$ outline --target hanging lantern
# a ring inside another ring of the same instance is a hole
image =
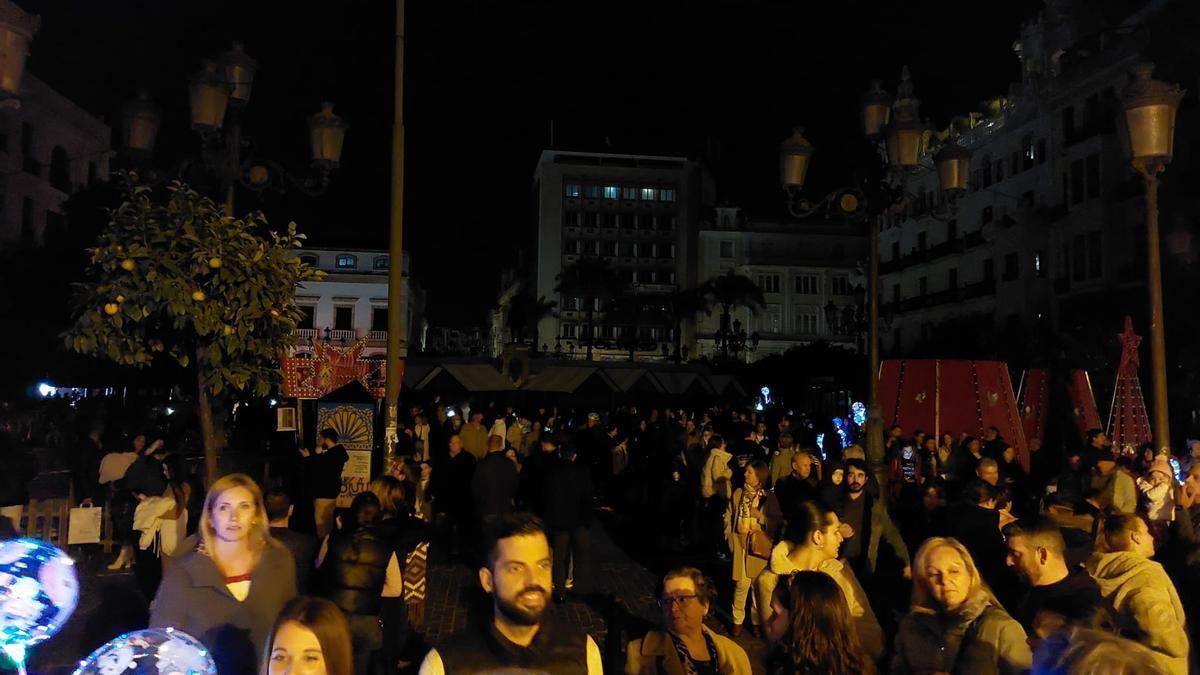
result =
[[[28,14],[10,0],[0,0],[0,101],[13,100],[18,98],[30,42],[40,26],[40,18],[36,15]]]
[[[211,60],[204,60],[201,71],[193,78],[189,88],[192,127],[200,131],[218,129],[222,126],[232,87],[225,79],[224,74],[219,71],[217,63]]]
[[[325,170],[339,167],[345,133],[348,126],[343,119],[333,112],[333,103],[323,101],[321,111],[309,118],[310,135],[314,165]]]
[[[896,169],[913,169],[917,168],[924,145],[924,140],[927,127],[919,118],[919,101],[915,96],[907,66],[904,66],[896,100],[893,104],[892,118],[884,128],[889,164]]]
[[[1127,135],[1129,155],[1135,165],[1168,164],[1173,156],[1175,118],[1179,103],[1185,92],[1177,85],[1168,84],[1152,78],[1154,66],[1149,63],[1141,63],[1133,69],[1131,81],[1123,93],[1124,122]]]
[[[951,141],[941,147],[933,158],[938,172],[940,189],[945,193],[958,193],[967,191],[971,153],[956,142]]]
[[[151,102],[147,91],[143,89],[137,92],[136,98],[128,102],[123,109],[124,134],[123,141],[124,147],[129,153],[147,155],[152,154],[155,144],[157,134],[161,124],[161,115],[156,106]]]
[[[880,137],[890,118],[891,106],[891,97],[882,87],[882,83],[878,80],[873,80],[869,89],[861,98],[861,112],[864,134],[868,139],[876,139]]]
[[[257,63],[245,53],[243,43],[239,42],[234,42],[230,50],[220,56],[220,66],[224,73],[225,81],[231,85],[230,103],[239,106],[245,106],[249,101],[253,82],[257,69]]]
[[[781,182],[785,189],[798,190],[803,187],[810,160],[814,149],[811,143],[803,137],[803,127],[795,127],[791,137],[783,142],[780,147],[780,176]]]

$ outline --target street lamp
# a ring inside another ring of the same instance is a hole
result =
[[[760,342],[760,337],[757,331],[748,334],[742,327],[741,320],[734,318],[731,326],[727,315],[723,315],[721,328],[714,333],[715,346],[722,351],[727,358],[732,353],[735,361],[742,352],[752,353],[757,350]]]
[[[36,15],[28,14],[10,0],[0,0],[0,104],[19,105],[20,84],[24,74],[25,62],[29,52],[29,44],[40,25],[40,18]]]
[[[903,66],[897,97],[892,106],[892,118],[883,128],[889,165],[894,169],[913,170],[918,167],[924,146],[924,139],[929,127],[919,119],[919,101],[915,97],[907,66]],[[867,115],[867,110],[864,106],[864,120]]]
[[[122,116],[124,125],[123,144],[127,151],[140,158],[147,158],[152,154],[161,122],[161,114],[156,106],[151,102],[148,92],[144,89],[140,89],[135,98],[127,103],[124,107]]]
[[[1118,123],[1124,131],[1133,168],[1143,177],[1146,188],[1147,266],[1150,313],[1151,363],[1153,398],[1153,435],[1159,449],[1170,450],[1165,344],[1163,314],[1159,227],[1158,222],[1158,174],[1163,171],[1173,156],[1174,127],[1177,108],[1185,92],[1180,87],[1152,79],[1153,64],[1141,63],[1133,68],[1131,80],[1122,95],[1124,116]]]
[[[223,72],[219,72],[217,61],[207,59],[202,62],[201,70],[193,76],[189,84],[190,118],[193,129],[203,134],[214,132],[222,127],[233,85],[226,80]]]

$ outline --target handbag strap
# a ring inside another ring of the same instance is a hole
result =
[[[950,672],[954,675],[960,673],[967,672],[962,670],[964,654],[966,647],[977,639],[979,629],[983,619],[988,612],[992,610],[992,606],[988,606],[976,617],[969,623],[964,632],[955,656],[953,667]]]

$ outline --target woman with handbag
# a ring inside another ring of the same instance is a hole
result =
[[[767,464],[761,460],[754,460],[746,464],[743,487],[735,490],[725,514],[725,537],[731,553],[734,588],[731,633],[735,636],[740,635],[745,617],[747,596],[750,596],[752,631],[757,635],[759,631],[760,615],[750,591],[753,580],[767,565],[776,536],[783,522],[782,513],[775,495],[764,488],[769,472]]]

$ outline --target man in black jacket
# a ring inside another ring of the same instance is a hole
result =
[[[271,490],[264,498],[271,536],[285,545],[290,551],[295,562],[297,593],[307,594],[310,587],[310,580],[315,560],[318,542],[313,535],[292,530],[289,526],[289,520],[294,509],[291,499],[287,493],[282,490]]]
[[[314,512],[318,539],[322,539],[331,531],[336,500],[341,489],[343,468],[349,457],[347,450],[338,441],[338,434],[333,428],[325,428],[320,431],[318,437],[318,446],[313,453],[301,447],[302,462],[308,485],[314,501]]]
[[[590,578],[590,538],[591,504],[593,489],[589,469],[576,462],[576,451],[571,446],[561,449],[561,460],[555,463],[548,473],[543,489],[543,502],[546,512],[546,523],[550,533],[554,551],[553,572],[554,598],[557,603],[564,603],[569,561],[574,560],[574,588],[579,589],[585,588]]]
[[[495,435],[488,437],[488,453],[477,465],[471,483],[471,489],[477,513],[482,523],[486,524],[491,520],[512,510],[513,500],[519,486],[516,464],[505,455],[505,438]]]
[[[546,512],[542,492],[547,476],[552,468],[559,460],[559,441],[553,434],[544,434],[541,439],[537,450],[533,451],[523,464],[520,477],[523,508],[545,518]]]
[[[1015,576],[1006,563],[1008,547],[999,527],[999,514],[997,507],[996,489],[985,481],[977,480],[969,483],[963,488],[961,502],[947,513],[947,534],[961,542],[971,555],[982,577],[1005,607],[1015,607],[1018,590]]]

